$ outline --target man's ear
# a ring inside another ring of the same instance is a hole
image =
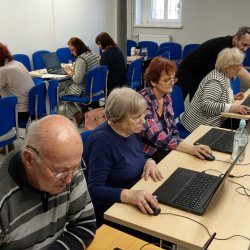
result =
[[[28,168],[31,168],[32,166],[33,156],[32,152],[28,149],[25,149],[23,152],[22,157],[24,165]]]

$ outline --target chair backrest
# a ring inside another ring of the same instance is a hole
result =
[[[129,40],[128,38],[127,43],[127,56],[131,56],[131,49],[132,47],[136,47],[137,45],[137,43],[133,40]]]
[[[157,53],[159,56],[165,53],[166,52],[168,52],[170,56],[170,49],[168,47],[164,47],[157,50],[159,51]]]
[[[152,41],[140,41],[139,43],[138,41],[138,46],[139,44],[140,48],[146,47],[148,51],[148,56],[149,58],[153,58],[153,57],[157,56],[158,48],[158,44],[156,42]]]
[[[240,81],[239,77],[236,77],[233,81],[231,77],[230,81],[231,87],[233,91],[234,95],[240,92]]]
[[[246,56],[243,62],[243,66],[247,66],[250,67],[250,48],[248,48],[246,52]]]
[[[32,58],[34,70],[36,70],[46,68],[43,60],[41,56],[42,54],[46,54],[51,52],[47,50],[40,50],[38,51],[37,51],[32,54]]]
[[[95,68],[88,71],[86,75],[86,92],[89,93],[90,93],[90,100],[91,102],[99,100],[101,98],[106,97],[107,86],[107,82],[108,70],[107,66],[103,65],[104,66],[99,66]]]
[[[195,49],[199,47],[201,45],[199,44],[188,44],[184,46],[183,50],[182,59],[185,59],[190,52]]]
[[[2,136],[9,132],[13,127],[16,127],[17,131],[16,135],[18,136],[18,131],[17,112],[17,108],[18,100],[16,96],[8,96],[0,98],[0,136]]]
[[[183,94],[181,88],[179,86],[175,85],[173,86],[173,90],[171,94],[172,103],[174,114],[174,118],[178,118],[184,111],[185,110]]]
[[[161,44],[160,45],[160,49],[164,47],[167,47],[169,49],[170,53],[170,59],[173,60],[180,60],[181,58],[182,52],[182,48],[181,44],[173,42],[166,42]]]
[[[130,87],[134,89],[138,87],[138,85],[141,85],[142,73],[142,59],[137,59],[133,61],[129,64],[128,71],[128,82],[130,85]]]
[[[29,55],[23,54],[16,54],[14,55],[13,56],[14,60],[15,60],[22,63],[26,68],[28,71],[31,71],[31,65],[30,60],[28,56]]]
[[[50,112],[57,112],[58,110],[58,103],[59,93],[59,89],[58,84],[59,84],[58,80],[52,79],[54,80],[49,80],[48,83],[48,96],[49,100]]]
[[[38,119],[42,117],[47,115],[46,108],[46,95],[47,93],[45,81],[34,86],[30,89],[28,97],[29,105],[29,114],[32,120],[34,119]]]
[[[70,49],[68,47],[64,47],[62,48],[58,48],[56,51],[56,53],[61,64],[62,63],[69,63],[70,60],[72,62],[76,60],[75,59],[71,54]]]
[[[88,131],[84,131],[80,133],[82,139],[83,145],[84,146],[85,146],[87,139],[91,133],[93,131],[91,130],[86,130]]]

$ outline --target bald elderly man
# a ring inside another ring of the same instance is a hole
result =
[[[81,163],[83,148],[82,141],[79,133],[71,121],[64,117],[59,115],[53,115],[44,118],[31,124],[25,141],[22,150],[14,150],[5,159],[0,170],[1,181],[0,182],[0,250],[15,249],[51,249],[55,250],[60,249],[68,249],[81,250],[86,248],[90,243],[95,235],[96,223],[93,206],[88,192],[85,179],[81,167]]]

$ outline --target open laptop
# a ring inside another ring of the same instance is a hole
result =
[[[61,66],[61,64],[55,52],[50,53],[42,54],[42,58],[44,62],[48,73],[51,74],[67,75],[67,74]]]
[[[229,154],[232,154],[233,150],[233,148],[234,136],[235,132],[231,130],[226,130],[215,128],[211,128],[207,133],[200,138],[194,143],[195,145],[199,144],[203,144],[208,146],[213,150]]]
[[[242,105],[244,105],[250,107],[250,97],[249,96],[243,101]]]
[[[225,174],[220,176],[216,176],[183,168],[177,168],[172,174],[154,193],[157,198],[159,202],[170,206],[176,208],[192,213],[200,215],[203,214],[209,203],[214,196],[219,190],[222,186],[235,165],[246,146],[246,144],[239,154],[231,164]]]

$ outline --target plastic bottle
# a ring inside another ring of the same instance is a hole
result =
[[[245,127],[246,127],[246,121],[242,119],[241,119],[239,124],[239,128],[235,131],[234,140],[233,149],[232,158],[233,160],[238,156],[242,149],[248,142],[248,135],[247,131]],[[241,155],[238,161],[239,162],[243,162],[245,157],[245,149],[244,151]]]

